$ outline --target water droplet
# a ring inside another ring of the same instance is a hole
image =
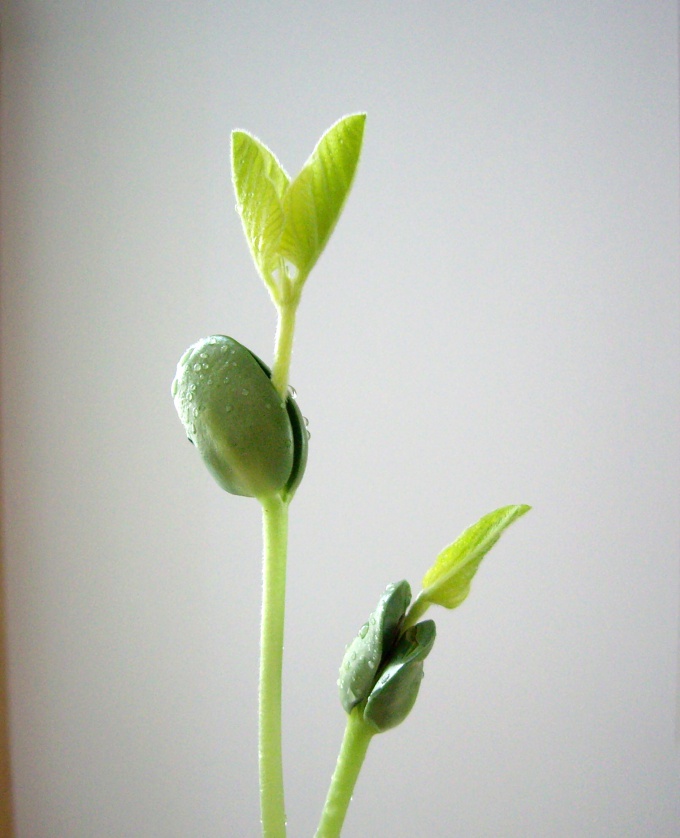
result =
[[[225,412],[229,413],[232,409],[232,406],[230,405],[226,405],[225,410]]]
[[[203,362],[202,367],[205,370],[207,370],[209,367],[208,363]]]
[[[187,395],[187,397],[188,401],[192,401],[194,397],[194,394],[191,392],[190,391]]]
[[[206,359],[207,359],[208,356],[206,352],[201,352],[200,355],[201,358]]]
[[[228,347],[224,344],[220,347],[220,351],[221,353],[225,353],[228,351]]]
[[[357,657],[357,653],[356,652],[352,652],[351,657],[351,661],[355,661]]]
[[[289,385],[287,389],[288,394],[288,398],[289,397],[293,399],[297,399],[297,393],[295,389],[292,385]]]
[[[232,367],[237,367],[238,365],[238,363],[236,361],[232,361],[231,364]]]
[[[236,351],[233,347],[230,351],[231,356],[232,355],[236,354]]]
[[[308,430],[306,430],[306,438],[308,442],[311,438],[311,432]]]
[[[364,639],[367,633],[368,633],[369,627],[368,623],[365,623],[362,627],[359,632],[360,639]]]
[[[245,388],[244,387],[241,391],[242,395],[246,396],[249,394],[249,390]]]
[[[371,617],[370,620],[370,625],[375,627],[376,621],[374,617]]]
[[[283,263],[285,273],[288,279],[294,280],[298,277],[299,271],[298,267],[293,262],[289,260],[284,258]]]
[[[196,390],[197,386],[195,383],[193,383],[189,386],[189,390],[193,392],[194,391]]]
[[[230,379],[229,378],[227,375],[224,379],[224,383],[228,383]]]
[[[201,364],[199,363],[195,363],[193,366],[194,371],[200,371],[201,369]]]
[[[173,379],[172,386],[171,390],[173,397],[176,396],[178,389],[178,383],[177,379]]]
[[[344,667],[346,671],[349,671],[350,667],[350,662],[348,661],[346,661],[344,665]]]
[[[309,426],[309,422],[308,418],[303,416],[303,420],[305,427],[307,427]]]

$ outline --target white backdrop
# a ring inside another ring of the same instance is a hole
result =
[[[292,379],[312,431],[309,470],[292,507],[284,707],[287,804],[291,837],[313,835],[345,724],[334,686],[342,652],[388,582],[406,578],[415,587],[438,551],[485,512],[510,502],[533,504],[482,565],[469,599],[458,611],[434,613],[439,631],[416,709],[403,726],[374,740],[348,816],[346,838],[668,837],[679,828],[677,717],[678,591],[678,183],[677,8],[671,0],[502,2],[95,2],[4,2],[2,26],[2,423],[13,768],[18,838],[216,838],[258,835],[256,709],[260,582],[258,504],[222,493],[187,443],[169,395],[175,364],[188,343],[210,333],[227,333],[270,360],[275,313],[250,261],[229,182],[229,136],[235,126],[255,132],[295,174],[324,130],[345,112],[368,111],[364,151],[355,186],[335,235],[308,282],[299,315]]]

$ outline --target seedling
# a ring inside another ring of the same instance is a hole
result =
[[[262,835],[266,838],[281,838],[286,835],[281,738],[281,685],[289,505],[305,473],[309,436],[304,419],[288,383],[297,308],[306,281],[335,226],[354,179],[363,140],[365,114],[354,114],[341,119],[326,132],[297,176],[292,180],[271,151],[247,131],[232,133],[232,174],[238,209],[252,258],[278,312],[273,368],[231,337],[215,334],[192,345],[181,358],[172,387],[175,404],[187,434],[220,487],[233,494],[256,498],[262,507],[264,540],[259,709],[259,756]],[[366,752],[373,736],[395,727],[406,718],[417,700],[425,660],[435,643],[435,622],[421,619],[432,604],[454,609],[465,600],[480,562],[508,526],[531,507],[514,504],[489,513],[443,550],[424,576],[420,593],[412,603],[410,585],[405,581],[388,585],[376,608],[345,652],[338,681],[340,702],[347,715],[347,727],[316,837],[333,838],[339,836]]]

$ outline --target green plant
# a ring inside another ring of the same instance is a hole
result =
[[[172,387],[173,398],[188,436],[220,486],[230,493],[257,498],[263,509],[264,558],[259,705],[259,751],[262,830],[265,838],[281,838],[286,832],[281,744],[281,678],[289,506],[306,468],[308,441],[306,424],[288,386],[296,313],[304,284],[334,228],[351,187],[362,146],[365,114],[354,114],[341,119],[325,133],[299,174],[292,181],[270,150],[247,132],[237,131],[232,134],[232,173],[238,208],[252,257],[279,314],[272,370],[252,352],[230,337],[215,335],[197,342],[182,355]],[[340,701],[347,714],[346,730],[316,838],[339,836],[361,766],[372,737],[401,723],[412,709],[418,694],[425,660],[435,641],[435,623],[421,619],[431,604],[453,609],[464,601],[481,560],[508,526],[530,508],[525,505],[506,506],[485,516],[442,551],[424,577],[421,591],[412,603],[410,585],[405,581],[388,586],[374,611],[345,652],[338,681]]]

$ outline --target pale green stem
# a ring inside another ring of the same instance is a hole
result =
[[[335,769],[315,838],[336,838],[340,835],[356,782],[362,766],[372,737],[376,733],[364,721],[359,708],[355,708],[348,717],[345,733]]]
[[[416,624],[432,604],[428,601],[423,599],[423,592],[421,592],[411,605],[405,617],[401,630],[402,632]]]
[[[286,834],[286,820],[284,798],[281,733],[281,684],[283,652],[288,518],[288,504],[277,495],[260,499],[263,511],[263,536],[264,546],[259,703],[259,749],[261,814],[263,835],[267,838],[283,838]]]
[[[272,381],[280,396],[284,399],[286,398],[292,353],[295,323],[298,299],[292,299],[284,303],[276,304],[279,316],[277,325],[275,355],[272,370]]]
[[[263,837],[268,838],[286,838],[286,822],[283,779],[281,718],[282,714],[282,678],[288,526],[288,504],[278,495],[260,498],[263,512],[263,592],[260,649],[259,724],[260,799]],[[286,400],[298,298],[277,305],[278,319],[274,362],[272,368],[272,381],[282,398]]]

